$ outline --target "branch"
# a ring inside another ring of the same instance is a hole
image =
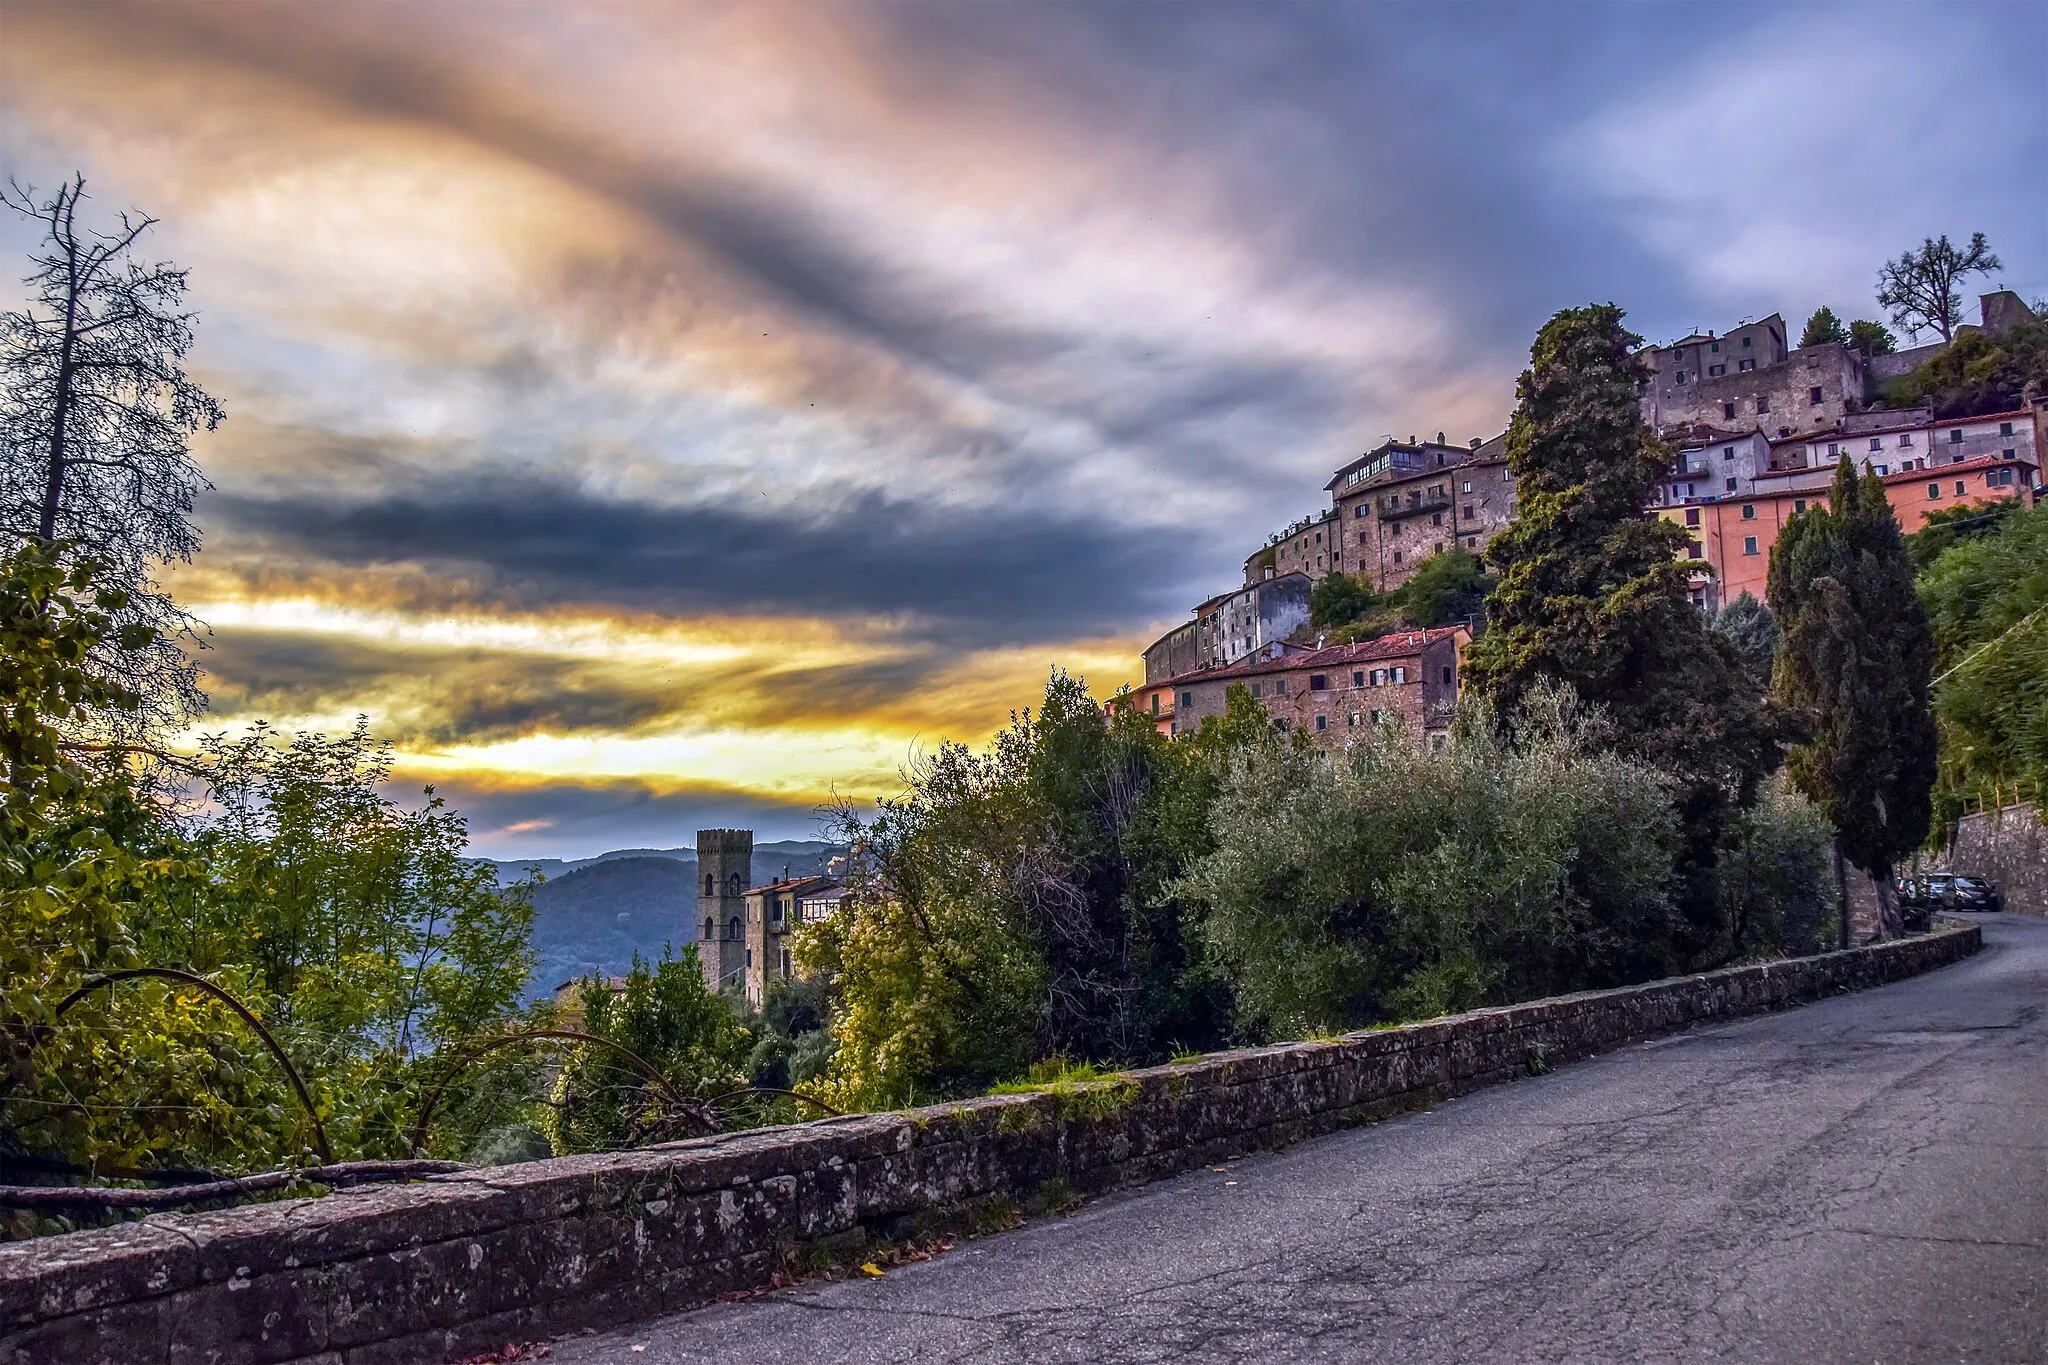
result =
[[[0,1208],[109,1212],[116,1210],[163,1210],[198,1204],[236,1202],[249,1196],[301,1184],[317,1183],[339,1188],[449,1174],[472,1169],[464,1163],[430,1160],[346,1162],[152,1190],[86,1187],[0,1186]]]

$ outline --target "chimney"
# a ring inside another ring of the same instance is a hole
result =
[[[1483,443],[1482,438],[1474,437],[1469,439],[1469,447],[1474,450],[1479,449]]]
[[[1446,433],[1440,430],[1435,441],[1438,445],[1442,445],[1446,443]]]

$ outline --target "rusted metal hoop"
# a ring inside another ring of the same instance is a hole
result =
[[[317,1149],[323,1165],[335,1165],[335,1159],[322,1122],[302,1077],[283,1048],[256,1015],[225,989],[198,975],[177,969],[154,967],[141,967],[109,973],[85,982],[55,1007],[52,1018],[57,1019],[92,992],[126,980],[147,977],[164,979],[199,988],[225,1004],[240,1016],[258,1036],[285,1072],[313,1128]]]

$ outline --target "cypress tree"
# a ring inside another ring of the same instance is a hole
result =
[[[1641,421],[1638,397],[1649,374],[1618,307],[1610,304],[1561,311],[1538,332],[1507,438],[1507,456],[1518,487],[1518,515],[1485,552],[1501,579],[1487,601],[1489,629],[1468,651],[1464,678],[1508,716],[1541,683],[1563,683],[1613,717],[1617,747],[1673,776],[1682,835],[1674,892],[1677,915],[1661,943],[1639,943],[1635,970],[1646,973],[1699,962],[1730,944],[1713,883],[1719,846],[1733,816],[1755,802],[1760,783],[1778,766],[1783,749],[1777,712],[1746,674],[1738,653],[1689,602],[1690,567],[1678,557],[1688,533],[1646,511],[1654,486],[1674,458]]]
[[[1892,886],[1892,866],[1920,844],[1930,828],[1932,790],[1937,774],[1937,732],[1931,704],[1932,636],[1899,527],[1877,475],[1858,476],[1846,454],[1838,466],[1829,505],[1794,516],[1773,548],[1768,579],[1769,604],[1783,631],[1773,682],[1780,699],[1806,713],[1813,737],[1788,754],[1789,776],[1835,826],[1841,856],[1876,880],[1887,932],[1898,929]]]

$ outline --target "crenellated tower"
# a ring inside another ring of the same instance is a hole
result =
[[[747,964],[746,912],[744,894],[751,884],[752,831],[748,830],[716,829],[697,831],[696,842],[699,899],[695,926],[699,957],[707,987],[715,991],[743,988]]]

